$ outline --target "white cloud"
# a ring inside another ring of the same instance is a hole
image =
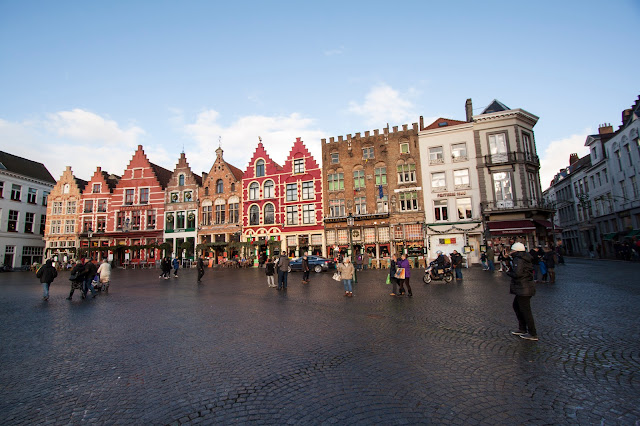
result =
[[[214,110],[207,110],[199,113],[194,122],[185,126],[185,131],[195,142],[195,146],[185,146],[186,156],[193,171],[197,173],[208,172],[213,164],[220,137],[225,160],[243,171],[247,166],[248,162],[253,154],[261,137],[266,150],[272,160],[281,165],[285,162],[291,148],[297,137],[301,137],[307,147],[318,163],[321,163],[321,150],[320,139],[327,136],[324,132],[314,127],[315,120],[303,117],[296,112],[286,116],[265,116],[257,115],[241,117],[226,127],[220,121],[220,114]]]
[[[94,113],[80,109],[74,109],[70,111],[62,111],[49,115],[47,124],[58,136],[82,142],[124,143],[131,147],[137,145],[139,137],[144,134],[143,130],[136,126],[131,126],[127,129],[121,129],[117,122],[106,119]]]
[[[385,123],[397,123],[402,124],[414,122],[418,116],[413,101],[417,94],[416,90],[410,89],[405,93],[402,93],[385,84],[382,84],[372,88],[366,96],[364,102],[360,104],[354,101],[350,101],[348,111],[359,116],[363,117],[365,124],[369,126],[378,126]]]
[[[325,56],[329,56],[341,55],[344,51],[344,46],[339,46],[338,48],[330,49],[326,50],[323,52]]]
[[[584,146],[587,136],[593,133],[587,127],[582,134],[574,134],[563,139],[551,141],[540,156],[541,169],[540,170],[541,185],[543,190],[549,187],[551,181],[556,174],[561,170],[569,166],[569,155],[576,152],[581,157],[589,153],[588,148]]]

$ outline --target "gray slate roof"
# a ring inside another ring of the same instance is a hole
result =
[[[23,176],[28,177],[55,184],[56,181],[45,166],[41,163],[10,154],[2,151],[0,151],[0,169],[6,170]]]

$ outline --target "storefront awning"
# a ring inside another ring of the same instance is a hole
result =
[[[617,232],[612,232],[614,233],[609,233],[604,235],[603,239],[606,241],[608,241],[612,240],[617,236]]]
[[[535,223],[549,231],[557,233],[561,233],[563,229],[556,226],[554,227],[553,223],[549,221],[545,220],[535,220]]]
[[[632,230],[627,233],[624,237],[625,238],[632,238],[632,237],[640,235],[640,229],[636,229],[638,230]]]
[[[532,220],[515,220],[513,221],[489,221],[488,223],[489,229],[492,235],[513,234],[517,234],[534,233],[536,229],[535,224]]]

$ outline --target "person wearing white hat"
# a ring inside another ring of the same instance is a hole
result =
[[[511,334],[518,336],[526,340],[537,341],[538,339],[530,304],[531,297],[535,295],[536,290],[533,280],[533,270],[532,257],[526,250],[525,246],[521,242],[516,242],[511,247],[512,268],[507,273],[511,278],[510,293],[515,295],[513,303],[513,308],[519,323],[519,327],[517,331],[512,331]]]

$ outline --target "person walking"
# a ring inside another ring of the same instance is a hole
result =
[[[403,286],[406,286],[407,293],[408,297],[412,297],[412,290],[410,284],[410,272],[411,268],[410,263],[407,257],[407,254],[402,254],[401,259],[396,266],[399,268],[405,268],[405,276],[404,280],[400,280],[400,285],[402,293],[404,293],[404,289]]]
[[[495,271],[495,267],[494,263],[495,259],[495,253],[492,246],[488,245],[486,252],[487,262],[488,266],[488,270],[493,273]]]
[[[482,265],[483,271],[487,271],[488,269],[487,259],[486,252],[482,252],[480,257]]]
[[[543,258],[545,264],[547,269],[547,274],[545,274],[544,281],[550,283],[555,283],[555,269],[557,256],[553,247],[547,247],[544,253]]]
[[[308,259],[307,255],[305,254],[302,259],[301,265],[303,273],[302,283],[304,284],[308,284],[309,282],[309,275],[310,271]]]
[[[170,270],[171,268],[168,257],[163,257],[161,260],[161,265],[160,263],[161,271],[161,275],[158,277],[161,278],[168,279],[170,274]]]
[[[172,261],[172,263],[174,274],[173,278],[178,278],[178,271],[180,263],[178,259],[176,258],[175,257]]]
[[[202,254],[198,257],[197,262],[197,283],[201,283],[201,280],[204,275],[205,271],[204,266],[203,254]]]
[[[353,290],[352,285],[354,273],[354,267],[350,260],[349,256],[345,256],[343,261],[344,262],[338,265],[338,272],[340,273],[345,291],[345,297],[353,297]]]
[[[99,279],[105,292],[108,293],[110,283],[111,269],[111,265],[105,258],[97,270],[97,274],[99,275]]]
[[[462,262],[463,258],[462,258],[461,254],[454,249],[452,254],[451,255],[451,259],[452,265],[455,271],[456,280],[462,280],[463,277],[462,272]]]
[[[365,270],[367,269],[369,265],[369,261],[370,257],[368,253],[365,249],[362,256],[362,266],[363,270]]]
[[[82,299],[86,298],[83,292],[83,287],[85,270],[84,266],[81,260],[78,260],[75,266],[71,269],[70,274],[71,288],[70,293],[67,300],[72,300],[72,297],[75,290],[78,289],[82,292]]]
[[[543,254],[541,246],[537,246],[539,247],[531,249],[530,254],[532,256],[533,278],[533,282],[538,282],[539,278],[541,278],[540,266],[540,262]]]
[[[97,297],[97,293],[94,288],[92,283],[97,273],[97,267],[94,260],[90,259],[85,265],[85,269],[83,293],[83,298],[85,298],[90,289],[93,298]]]
[[[389,296],[395,296],[399,293],[397,293],[397,288],[398,280],[395,276],[397,267],[397,255],[393,253],[390,263],[389,275],[391,284],[392,284],[392,291]]]
[[[275,263],[272,261],[274,260],[270,258],[266,260],[265,266],[267,279],[268,287],[271,288],[275,288],[276,286],[274,277],[275,271]]]
[[[287,289],[288,269],[289,271],[290,260],[285,252],[281,252],[279,257],[277,266],[278,270],[278,283],[277,287],[278,291],[282,290],[286,291]]]
[[[36,273],[37,278],[39,278],[41,283],[43,287],[43,300],[48,302],[49,296],[49,290],[50,286],[53,281],[57,276],[57,271],[53,264],[51,259],[48,259],[43,266],[42,265]]]
[[[510,293],[514,294],[513,309],[516,315],[519,325],[518,330],[510,333],[524,339],[534,341],[538,340],[537,332],[535,326],[530,304],[531,298],[536,294],[535,284],[532,279],[533,273],[532,259],[530,254],[526,252],[525,246],[522,243],[518,242],[512,245],[511,262],[511,268],[506,274],[511,277]]]
[[[356,269],[358,270],[362,270],[363,263],[363,259],[362,254],[360,254],[360,253],[356,255]]]

